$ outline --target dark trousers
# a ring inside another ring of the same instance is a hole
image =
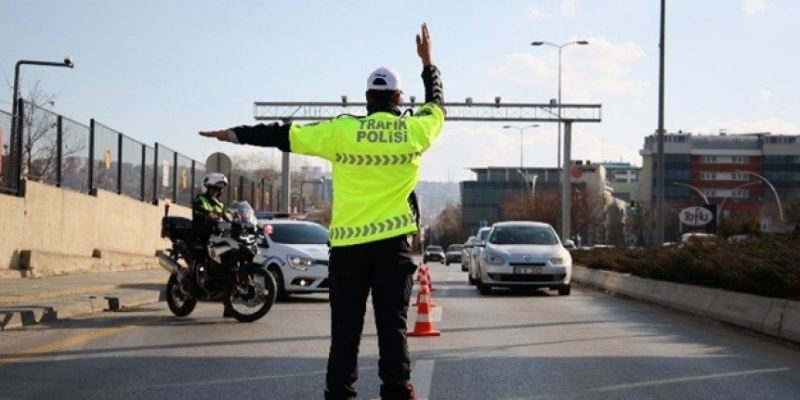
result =
[[[331,248],[329,275],[330,288],[331,326],[332,338],[327,369],[325,399],[354,399],[357,394],[353,386],[358,377],[357,361],[366,308],[366,300],[371,290],[379,345],[379,375],[382,381],[381,394],[382,399],[413,399],[413,391],[409,383],[411,368],[406,336],[407,312],[413,284],[412,277],[416,267],[411,258],[411,247],[408,236],[397,237],[365,244]]]

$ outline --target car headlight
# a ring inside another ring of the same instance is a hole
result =
[[[306,269],[314,264],[314,260],[310,258],[296,255],[288,255],[287,260],[290,266],[296,269],[302,270],[306,270]]]
[[[505,263],[505,261],[502,257],[486,252],[484,252],[484,262],[485,260],[488,264],[495,265],[501,265]]]
[[[557,257],[553,257],[549,260],[552,265],[561,265],[565,264],[565,258],[562,256],[555,256]]]

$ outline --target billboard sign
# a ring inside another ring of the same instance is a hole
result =
[[[688,207],[681,210],[679,216],[680,222],[685,225],[693,227],[698,227],[705,226],[714,221],[714,212],[704,207]]]

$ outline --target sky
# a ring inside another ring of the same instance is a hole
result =
[[[0,0],[0,84],[6,90],[0,98],[0,109],[10,111],[14,65],[18,59],[59,60],[71,54],[76,69],[23,67],[23,93],[37,79],[42,89],[56,96],[52,110],[88,124],[90,117],[145,143],[159,142],[199,160],[216,151],[260,157],[277,165],[281,158],[276,150],[224,144],[197,136],[199,130],[253,124],[253,101],[338,101],[343,94],[354,100],[363,97],[368,74],[379,65],[391,66],[401,74],[406,95],[425,96],[413,40],[420,24],[427,21],[432,35],[434,61],[441,70],[447,101],[490,100],[499,95],[504,101],[542,103],[557,96],[557,50],[529,45],[534,39],[559,43],[588,39],[590,45],[565,47],[562,58],[562,102],[602,103],[603,122],[573,127],[573,159],[627,161],[640,166],[642,141],[657,127],[659,0],[600,0],[408,1],[400,2],[301,0],[281,1],[138,0],[134,1],[74,0]],[[669,131],[687,130],[698,134],[760,132],[800,134],[800,54],[795,39],[800,2],[791,0],[669,0],[667,6],[665,125]],[[438,181],[475,179],[469,168],[519,165],[520,134],[497,123],[449,122],[423,161],[421,179]],[[524,131],[524,166],[549,167],[556,165],[556,125],[550,124]],[[294,156],[294,165],[327,165],[326,161]]]

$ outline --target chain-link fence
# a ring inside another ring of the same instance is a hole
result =
[[[93,157],[93,189],[101,189],[112,192],[119,193],[119,187],[120,183],[119,174],[121,165],[119,161],[121,133],[115,131],[96,121],[92,120],[90,124],[93,142],[93,149],[92,153]]]
[[[57,184],[58,179],[57,175],[59,146],[58,123],[58,115],[50,111],[29,103],[23,103],[22,118],[22,174],[26,179],[51,184]]]
[[[143,182],[144,188],[144,201],[154,201],[156,198],[156,189],[155,174],[156,170],[155,165],[155,148],[150,146],[145,146],[144,151],[144,178]]]
[[[89,192],[89,166],[90,160],[89,155],[90,141],[91,137],[90,132],[90,127],[72,120],[65,117],[61,117],[61,126],[62,145],[60,187],[84,193]]]
[[[203,191],[202,178],[206,173],[205,165],[158,143],[152,148],[93,119],[88,126],[25,101],[20,102],[21,124],[12,129],[14,119],[11,113],[0,110],[0,193],[19,194],[21,179],[33,180],[84,193],[94,193],[100,189],[152,203],[165,199],[184,205],[190,205],[195,195]],[[228,204],[235,201],[247,201],[257,210],[273,210],[272,185],[252,180],[245,176],[231,173],[228,177],[230,183],[221,198]],[[21,159],[15,156],[21,148]],[[14,140],[21,136],[21,141]]]
[[[17,157],[16,144],[12,138],[12,131],[15,120],[10,112],[0,111],[0,193],[9,193],[13,194],[18,192],[18,185],[19,181],[18,174],[16,170],[16,163]]]

